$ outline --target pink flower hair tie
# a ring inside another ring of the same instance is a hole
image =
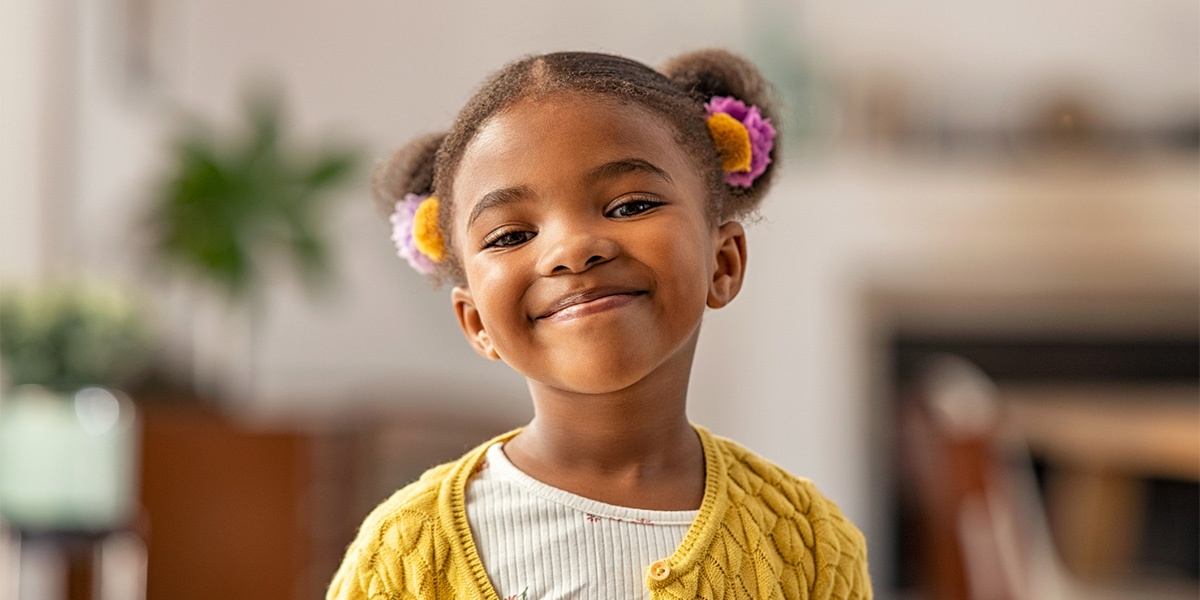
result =
[[[423,274],[434,274],[437,270],[437,264],[443,260],[445,255],[445,244],[438,222],[438,199],[433,196],[408,193],[401,201],[396,202],[395,209],[389,218],[393,227],[392,240],[396,246],[398,256],[407,260],[414,269]]]
[[[762,175],[772,160],[770,156],[776,132],[769,119],[762,116],[761,111],[757,106],[748,106],[736,98],[725,96],[714,96],[704,105],[707,114],[706,123],[721,156],[726,182],[731,186],[750,187],[755,179]]]

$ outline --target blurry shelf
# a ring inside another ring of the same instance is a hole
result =
[[[1056,463],[1094,470],[1110,471],[1145,477],[1166,477],[1200,482],[1200,390],[1195,385],[1079,386],[1048,385],[1024,386],[1004,385],[999,391],[1015,425],[1034,452],[1045,456]]]

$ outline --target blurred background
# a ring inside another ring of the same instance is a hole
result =
[[[690,417],[816,482],[866,534],[878,598],[1196,598],[1200,585],[1200,7],[1194,0],[1012,0],[1000,4],[946,0],[613,0],[601,3],[212,0],[5,0],[0,9],[0,322],[5,376],[0,406],[0,598],[319,598],[365,512],[420,472],[532,416],[522,377],[477,357],[461,339],[445,289],[435,291],[395,255],[386,220],[374,212],[367,188],[371,163],[418,134],[445,129],[484,76],[525,53],[571,49],[610,51],[655,64],[689,49],[720,45],[751,56],[777,86],[785,107],[778,119],[787,135],[782,175],[750,230],[748,283],[735,304],[706,316],[691,392]]]

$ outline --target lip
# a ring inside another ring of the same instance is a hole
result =
[[[610,286],[596,288],[565,294],[552,304],[539,316],[534,320],[564,321],[627,305],[637,297],[646,294],[644,290],[622,287]]]

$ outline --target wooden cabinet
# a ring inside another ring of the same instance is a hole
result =
[[[514,426],[510,423],[459,415],[420,413],[358,414],[348,418],[296,420],[266,424],[243,422],[203,408],[149,405],[143,409],[144,432],[141,461],[141,498],[144,508],[144,535],[148,549],[148,600],[227,600],[314,599],[321,598],[360,522],[375,505],[435,464],[457,458],[469,448]]]

